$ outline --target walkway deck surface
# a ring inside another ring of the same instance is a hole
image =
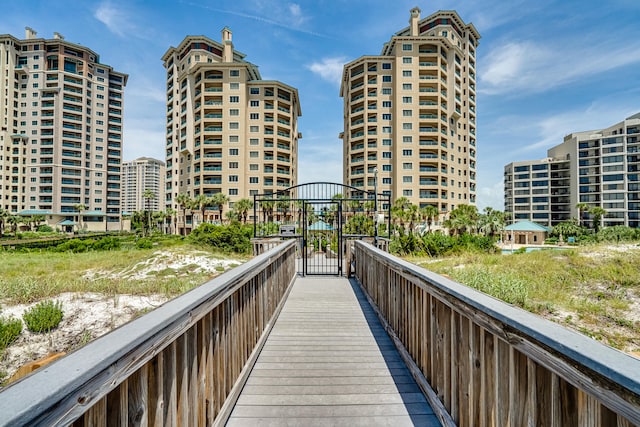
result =
[[[345,278],[333,277],[306,277],[297,279],[278,319],[252,371],[227,424],[229,426],[298,426],[440,426],[439,422],[359,288]]]

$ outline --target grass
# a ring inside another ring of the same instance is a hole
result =
[[[124,294],[140,295],[163,294],[170,297],[183,293],[209,280],[214,275],[206,272],[193,273],[192,269],[185,269],[172,275],[169,271],[161,271],[144,279],[113,278],[106,276],[112,272],[133,271],[138,263],[149,260],[155,252],[165,247],[155,247],[151,249],[125,248],[118,251],[97,251],[81,253],[29,252],[3,252],[0,267],[0,299],[6,304],[16,304],[29,303],[56,296],[64,292],[96,292],[109,295]],[[172,244],[173,249],[189,252],[197,251],[202,252],[201,248],[195,248],[185,244],[178,245]],[[217,258],[228,258],[228,256],[217,254],[209,254]],[[87,271],[94,271],[93,277],[86,277]]]
[[[640,322],[632,316],[632,298],[640,299],[640,251],[615,252],[607,251],[605,245],[594,245],[559,251],[550,250],[511,255],[496,255],[466,254],[440,259],[409,258],[410,261],[507,302],[575,328],[614,347],[632,350],[640,349]]]

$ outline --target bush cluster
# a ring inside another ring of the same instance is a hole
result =
[[[18,319],[12,318],[8,318],[0,317],[0,351],[4,349],[9,346],[12,342],[16,340],[22,330],[22,322]]]
[[[27,327],[30,331],[38,333],[47,332],[57,327],[62,320],[63,316],[62,305],[60,302],[54,302],[52,299],[38,303],[23,314],[23,319]]]
[[[229,225],[217,225],[204,223],[191,232],[188,238],[192,243],[208,246],[225,253],[235,253],[246,254],[251,253],[251,238],[253,235],[253,230],[252,226],[242,225],[238,223],[233,223]]]
[[[119,250],[121,243],[119,238],[107,236],[109,237],[104,237],[98,240],[86,239],[72,239],[60,244],[56,246],[55,250],[58,252],[70,252],[77,253],[86,252],[90,250],[102,251],[107,250]]]
[[[488,236],[476,235],[472,235],[467,233],[456,236],[452,236],[440,233],[429,233],[421,235],[411,233],[407,234],[402,233],[398,236],[394,237],[390,243],[390,252],[397,255],[408,255],[437,257],[457,254],[466,251],[477,251],[487,253],[495,253],[497,250],[494,239]]]

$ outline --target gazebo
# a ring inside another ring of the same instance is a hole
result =
[[[503,234],[503,242],[511,242],[515,244],[528,245],[534,244],[537,245],[543,244],[548,234],[551,230],[550,228],[530,221],[519,221],[505,227]]]

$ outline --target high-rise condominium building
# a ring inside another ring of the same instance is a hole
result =
[[[419,8],[410,10],[409,26],[395,34],[384,46],[380,55],[361,57],[345,65],[340,94],[344,98],[343,167],[344,183],[362,189],[373,191],[375,174],[377,170],[377,191],[392,195],[393,200],[404,197],[418,206],[434,205],[441,212],[447,212],[462,204],[476,204],[476,50],[480,36],[472,24],[465,24],[455,11],[440,11],[421,20]]]
[[[640,227],[640,128],[640,112],[604,129],[571,133],[564,138],[564,142],[548,150],[548,159],[511,163],[505,166],[504,182],[505,192],[505,211],[512,213],[513,220],[531,220],[550,227],[575,217],[588,226],[593,226],[591,217],[585,211],[596,206],[602,208],[608,213],[603,217],[602,225],[607,226],[623,225],[633,227]],[[579,207],[582,203],[583,209],[582,218]]]
[[[156,159],[146,157],[142,157],[131,161],[123,162],[122,169],[122,211],[130,213],[146,210],[155,211],[160,211],[164,210],[165,190],[164,186],[165,168],[164,162]]]
[[[35,31],[27,27],[25,40],[20,40],[10,35],[0,35],[0,207],[16,214],[43,214],[50,225],[84,223],[86,228],[105,229],[119,229],[120,214],[123,92],[128,76],[100,62],[99,56],[89,48],[65,41],[57,32],[52,39],[37,38]],[[80,213],[86,218],[77,218]]]
[[[226,27],[222,31],[222,44],[203,36],[187,36],[178,47],[171,47],[162,58],[167,71],[166,206],[178,211],[178,231],[184,231],[191,227],[189,218],[183,218],[183,210],[178,199],[179,195],[186,194],[192,198],[202,194],[209,196],[221,192],[229,198],[231,207],[237,200],[258,194],[274,192],[297,184],[297,176],[298,120],[301,113],[297,89],[277,81],[262,80],[257,66],[244,60],[245,55],[234,50],[231,31]],[[202,221],[222,221],[213,207]]]

